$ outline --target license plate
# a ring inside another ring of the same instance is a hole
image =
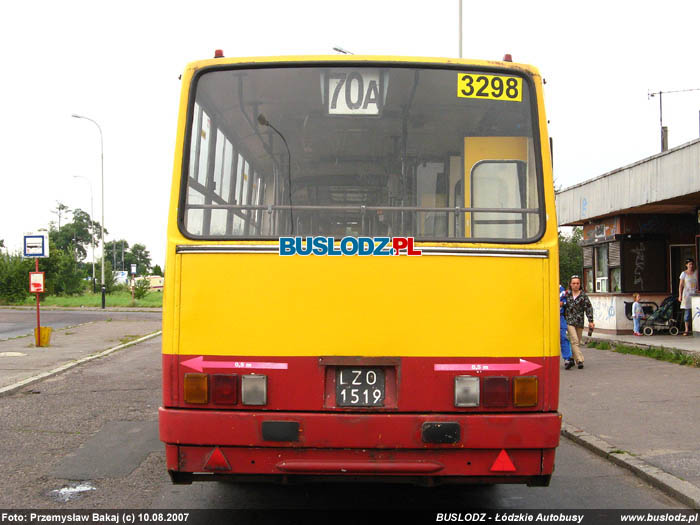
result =
[[[357,367],[339,367],[336,373],[336,406],[343,406],[375,407],[384,405],[385,391],[385,374],[383,368]]]

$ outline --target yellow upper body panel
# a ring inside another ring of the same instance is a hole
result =
[[[541,357],[550,351],[548,327],[543,314],[550,306],[545,293],[549,264],[547,259],[478,256],[352,257],[280,256],[276,254],[197,254],[177,255],[180,266],[179,351],[184,354],[226,355],[459,356]]]

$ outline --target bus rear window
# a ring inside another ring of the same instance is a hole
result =
[[[196,77],[189,114],[188,139],[185,151],[180,228],[187,237],[206,239],[270,239],[288,235],[361,236],[412,236],[419,240],[456,241],[532,242],[541,236],[544,223],[540,160],[536,154],[536,128],[528,81],[513,73],[502,73],[406,67],[362,67],[300,67],[209,70]]]

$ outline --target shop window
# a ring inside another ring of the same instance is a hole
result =
[[[589,246],[585,246],[582,248],[583,262],[583,289],[587,292],[593,292],[594,288],[593,271],[592,269],[593,265],[593,247]]]
[[[584,268],[584,285],[586,293],[591,293],[594,291],[593,268]]]
[[[610,268],[609,275],[609,286],[610,292],[617,293],[622,292],[621,279],[621,243],[618,241],[609,243],[608,248],[608,264]]]
[[[595,247],[595,292],[599,292],[601,293],[609,291],[608,274],[608,245],[606,244]]]
[[[622,291],[621,284],[621,270],[618,266],[617,268],[610,268],[610,291],[614,293],[620,292]]]

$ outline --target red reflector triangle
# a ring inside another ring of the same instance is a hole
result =
[[[490,469],[492,471],[510,472],[517,471],[512,461],[504,448],[499,454]]]
[[[217,446],[211,454],[204,467],[207,470],[223,471],[227,471],[232,470],[228,462],[223,454]]]

